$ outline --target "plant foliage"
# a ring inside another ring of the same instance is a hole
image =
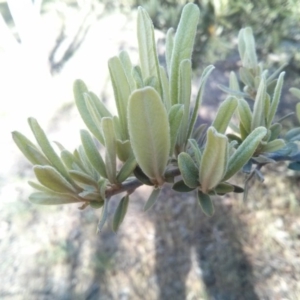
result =
[[[214,66],[208,66],[203,72],[195,102],[191,98],[191,58],[200,12],[196,5],[189,3],[183,9],[177,31],[169,30],[166,39],[166,69],[159,64],[156,48],[152,21],[144,9],[139,7],[137,27],[140,61],[140,66],[133,66],[128,53],[124,51],[109,60],[108,64],[112,82],[118,115],[113,115],[99,98],[88,89],[82,80],[76,80],[74,84],[74,97],[79,112],[88,129],[80,132],[82,145],[71,152],[59,144],[60,156],[52,147],[43,130],[35,119],[29,118],[29,124],[38,145],[34,144],[19,132],[13,132],[13,139],[28,160],[32,163],[37,182],[29,182],[37,191],[30,196],[30,201],[37,204],[53,205],[82,202],[81,209],[90,206],[97,209],[103,207],[98,229],[101,230],[107,218],[109,201],[112,196],[125,192],[113,217],[113,228],[116,232],[125,217],[132,193],[143,184],[152,186],[153,190],[145,206],[145,210],[151,208],[159,197],[161,189],[165,184],[172,184],[174,190],[180,192],[195,192],[200,205],[206,215],[211,216],[215,210],[210,196],[223,195],[231,192],[240,193],[244,190],[228,181],[240,170],[249,173],[249,179],[255,173],[261,175],[260,168],[268,163],[280,160],[290,161],[289,168],[296,170],[300,170],[300,153],[296,142],[300,139],[300,128],[294,128],[282,136],[282,127],[279,121],[274,121],[283,86],[284,74],[280,69],[271,74],[258,62],[252,30],[248,27],[241,30],[238,37],[238,48],[242,63],[239,74],[231,73],[228,87],[220,86],[229,95],[220,106],[211,125],[207,128],[203,125],[195,127],[206,81]],[[300,90],[292,88],[291,92],[300,98]],[[300,103],[295,110],[300,123]],[[104,154],[98,150],[98,141],[104,150]]]

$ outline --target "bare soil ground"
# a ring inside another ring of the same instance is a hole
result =
[[[265,300],[300,300],[300,188],[298,175],[287,171],[283,163],[265,170],[265,183],[253,183],[246,203],[242,203],[242,197],[233,195],[214,199],[216,214],[211,218],[206,217],[198,207],[194,194],[180,195],[167,188],[151,212],[143,213],[142,208],[149,189],[141,187],[131,201],[128,214],[118,233],[114,234],[108,225],[96,236],[96,226],[100,212],[89,208],[83,211],[78,210],[76,206],[40,207],[30,204],[27,200],[31,190],[25,182],[32,178],[31,166],[14,149],[10,161],[4,162],[11,167],[0,174],[0,279],[0,298],[11,300],[53,300],[84,299],[88,300],[125,299],[164,299]],[[78,142],[78,128],[83,127],[70,98],[66,97],[58,110],[45,121],[47,131],[54,140],[69,141],[70,135]],[[226,84],[225,79],[231,69],[237,69],[237,61],[218,62],[209,84],[200,116],[208,122],[214,114],[216,107],[225,96],[216,87],[217,83]],[[99,24],[90,31],[95,35],[87,36],[87,42],[67,68],[66,74],[71,74],[71,66],[75,68],[78,57],[88,56],[92,43],[100,33],[96,29]],[[107,52],[117,51],[126,45],[123,37],[132,32],[132,22],[124,22],[119,46],[110,46]],[[285,99],[280,111],[294,110],[295,99],[285,94]],[[116,207],[118,199],[113,199],[110,208],[111,215]],[[287,87],[294,81],[294,74],[288,74]],[[242,185],[244,179],[242,175],[235,180]],[[3,117],[1,121],[4,129],[8,117]],[[106,91],[101,94],[110,97],[110,91]],[[15,148],[7,142],[3,147]],[[98,80],[92,77],[92,85]],[[91,63],[90,70],[96,66]],[[111,24],[117,19],[112,17]],[[109,21],[105,19],[107,28]]]

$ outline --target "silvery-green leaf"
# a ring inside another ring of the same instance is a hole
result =
[[[244,124],[240,122],[239,124],[239,128],[241,139],[244,140],[248,135],[248,133],[245,129],[243,125]]]
[[[244,32],[245,50],[246,59],[248,59],[243,61],[243,64],[246,60],[247,64],[243,66],[254,69],[257,65],[257,58],[256,53],[254,36],[253,35],[252,30],[249,26],[244,29]]]
[[[271,74],[273,75],[270,75],[267,79],[267,83],[268,87],[269,85],[277,76],[287,65],[288,67],[288,63],[286,63],[282,65],[276,70],[274,70],[276,71]],[[300,94],[299,95],[300,97]]]
[[[165,108],[159,95],[152,87],[146,87],[132,93],[129,100],[128,111],[128,121],[131,146],[137,161],[144,173],[151,179],[155,179],[157,183],[162,184],[164,171],[168,161],[170,148],[170,131],[167,113]]]
[[[232,71],[230,72],[229,81],[229,87],[231,90],[240,91],[240,89],[238,81],[236,74]]]
[[[300,89],[294,88],[290,88],[289,91],[296,97],[300,99]]]
[[[208,77],[214,68],[214,66],[210,65],[209,64],[204,70],[201,77],[199,87],[198,93],[196,98],[195,107],[194,105],[192,116],[190,120],[188,132],[187,137],[187,139],[191,137],[198,114],[198,110],[200,105],[202,101],[205,85],[208,78]]]
[[[144,87],[145,86],[144,81],[142,76],[142,72],[140,67],[139,66],[135,66],[132,71],[132,75],[134,79],[136,84],[136,88],[139,89]]]
[[[105,161],[106,171],[107,177],[112,184],[116,181],[116,142],[112,118],[110,118],[104,117],[106,118],[102,118],[101,122],[105,144]]]
[[[101,231],[107,219],[108,213],[108,207],[109,199],[105,199],[104,202],[104,203],[101,214],[97,228],[97,233]]]
[[[166,35],[166,49],[165,53],[167,68],[168,73],[170,76],[171,61],[173,49],[174,43],[174,30],[173,28],[169,28]]]
[[[285,138],[288,141],[298,140],[296,139],[299,137],[300,133],[300,127],[295,127],[297,128],[294,128],[290,130],[286,133]]]
[[[159,83],[156,77],[152,76],[148,77],[144,80],[144,85],[147,86],[153,87],[156,90],[160,89],[159,88]]]
[[[50,189],[42,185],[41,185],[38,183],[32,181],[28,181],[28,184],[35,189],[37,189],[39,191],[47,193],[53,193],[53,190]]]
[[[233,192],[236,193],[243,193],[244,192],[244,188],[240,187],[236,185],[232,185],[234,188]]]
[[[26,158],[34,165],[38,164],[39,165],[51,165],[51,164],[48,160],[36,146],[28,139],[22,134],[16,131],[15,130],[12,134],[13,139],[16,144]]]
[[[85,185],[89,185],[97,187],[97,183],[92,177],[85,173],[78,171],[74,170],[70,170],[69,173],[72,179],[78,183],[80,184],[81,183]]]
[[[47,158],[51,163],[52,166],[68,181],[72,184],[74,185],[74,182],[70,177],[63,163],[60,158],[56,153],[50,143],[46,135],[38,123],[34,118],[30,118],[29,117],[28,122],[33,133],[41,149]],[[30,148],[29,151],[31,150]]]
[[[240,57],[242,61],[243,63],[245,58],[246,52],[246,46],[244,38],[244,29],[242,29],[239,31],[238,38],[238,49]]]
[[[82,202],[83,200],[73,197],[70,195],[65,195],[52,193],[36,192],[32,193],[29,197],[30,202],[34,204],[43,205],[55,205],[68,204]]]
[[[194,139],[201,145],[203,138],[204,140],[205,135],[205,131],[207,127],[207,124],[201,124],[201,125],[194,129],[193,133],[192,134],[192,138]]]
[[[197,140],[191,139],[189,139],[188,142],[192,150],[193,155],[191,156],[193,156],[195,160],[197,165],[200,166],[202,155],[201,150],[200,150],[198,145],[196,141]]]
[[[165,106],[168,112],[170,112],[169,111],[171,107],[170,93],[169,88],[169,83],[165,69],[161,66],[160,67],[160,75],[162,90],[162,99]]]
[[[97,95],[90,91],[86,94],[88,95],[90,100],[94,105],[94,106],[101,117],[112,117],[112,115],[105,105],[104,104],[98,97]]]
[[[91,164],[99,174],[103,177],[107,178],[106,168],[103,160],[91,136],[88,131],[84,130],[81,130],[80,132],[82,144],[87,157],[89,160]]]
[[[274,93],[271,104],[268,116],[268,120],[267,127],[271,127],[270,126],[273,120],[277,110],[280,99],[282,88],[283,85],[285,72],[282,72],[279,77],[275,88]]]
[[[158,59],[154,34],[154,29],[152,21],[144,8],[140,7],[138,9],[137,30],[139,49],[139,54],[140,62],[143,78],[145,78],[153,76],[159,79],[160,75]],[[161,94],[160,79],[157,91]]]
[[[196,188],[191,188],[185,184],[183,180],[181,180],[177,181],[177,182],[173,184],[172,189],[178,192],[182,192],[184,193],[189,192],[194,190]]]
[[[263,127],[258,127],[251,132],[238,148],[235,152],[230,158],[228,162],[228,166],[227,171],[223,179],[224,182],[230,178],[242,168],[249,160],[255,152],[259,144],[264,137],[267,133],[267,129]]]
[[[56,169],[50,166],[40,166],[36,165],[33,169],[36,177],[41,184],[52,190],[56,192],[63,193],[76,193],[77,191],[74,186],[71,185]]]
[[[282,125],[279,123],[275,123],[270,126],[271,135],[270,136],[269,141],[272,141],[279,137],[280,134],[282,129]]]
[[[72,153],[67,150],[63,150],[61,153],[61,158],[66,167],[70,170],[73,169],[77,170],[81,170],[82,172],[83,168],[80,165],[77,160]]]
[[[135,176],[138,180],[144,184],[152,186],[154,185],[150,179],[145,175],[139,166],[137,166],[134,170],[133,172]]]
[[[102,204],[103,200],[103,199],[97,191],[93,190],[85,190],[77,195],[81,196],[80,197],[86,200],[88,200],[94,202],[101,202]]]
[[[133,172],[136,167],[137,163],[134,156],[133,155],[127,159],[121,168],[117,175],[117,181],[121,183],[127,179]]]
[[[128,51],[122,51],[120,52],[119,57],[124,69],[128,82],[130,86],[131,92],[136,88],[135,83],[135,81],[132,75],[132,72],[133,66],[131,62],[130,58],[127,52]]]
[[[181,104],[176,104],[172,106],[169,112],[168,116],[170,127],[170,156],[172,156],[174,149],[174,148],[178,134],[178,132],[180,125],[182,121],[184,110],[184,106]]]
[[[264,126],[265,124],[265,109],[264,111],[265,106],[266,92],[266,87],[265,78],[263,77],[262,76],[259,86],[255,100],[253,109],[253,113],[251,127],[252,130],[260,126]]]
[[[179,103],[178,94],[179,70],[181,62],[186,59],[191,59],[192,52],[199,18],[199,9],[194,3],[190,3],[184,6],[174,40],[171,62],[170,75],[170,95],[172,104]]]
[[[76,80],[74,83],[73,89],[74,93],[75,101],[77,108],[81,116],[81,117],[88,128],[91,132],[100,142],[103,141],[103,138],[99,128],[98,127],[94,122],[86,105],[86,101],[84,95],[89,92],[85,84],[82,80]]]
[[[230,134],[230,133],[226,135],[228,138],[231,144],[232,141],[236,141],[238,145],[239,144],[243,143],[242,142],[242,139],[234,134]]]
[[[250,87],[254,87],[254,78],[252,74],[250,72],[248,68],[242,67],[241,67],[239,71],[240,77],[242,82],[246,85]]]
[[[258,155],[260,156],[254,157],[250,160],[254,163],[263,164],[271,163],[275,163],[276,161],[268,157],[263,155]],[[249,171],[248,173],[250,173]]]
[[[83,168],[84,173],[86,173],[90,175],[96,182],[99,178],[99,174],[92,165],[89,160],[86,154],[82,145],[81,144],[78,148],[78,151],[80,159],[84,168]]]
[[[183,60],[180,64],[179,73],[179,89],[178,93],[179,93],[178,103],[180,103],[184,105],[184,111],[182,121],[179,130],[177,140],[177,144],[181,147],[186,144],[188,130],[190,110],[191,87],[192,74],[191,61],[187,59]]]
[[[203,191],[198,191],[197,193],[198,199],[198,203],[199,203],[201,208],[205,215],[209,216],[210,218],[214,213],[214,209],[213,204],[209,195],[202,192]]]
[[[198,169],[193,160],[189,154],[184,152],[181,152],[178,156],[178,166],[180,170],[181,174],[182,177],[186,185],[190,187],[191,188],[195,188],[200,185],[199,184],[199,173]]]
[[[284,147],[285,145],[285,143],[283,139],[276,139],[274,140],[269,142],[261,148],[261,152],[274,152]]]
[[[236,109],[238,104],[238,100],[234,97],[230,96],[226,98],[224,102],[222,102],[218,109],[217,114],[214,121],[213,121],[212,125],[218,132],[223,134],[226,130],[234,112],[235,112]]]
[[[233,185],[230,184],[225,182],[223,182],[219,184],[214,188],[215,192],[219,195],[223,195],[234,191],[234,189]]]
[[[251,128],[252,116],[251,110],[247,101],[242,98],[238,100],[238,110],[240,122],[242,123],[244,128],[247,133],[249,133],[251,132]]]
[[[149,197],[144,206],[144,210],[145,212],[152,208],[153,206],[156,202],[160,194],[161,190],[160,188],[154,188]]]
[[[126,195],[120,201],[114,215],[113,222],[113,231],[116,232],[123,221],[126,214],[129,202],[129,197],[130,196]]]
[[[127,110],[128,99],[131,92],[130,86],[125,73],[121,62],[118,57],[112,57],[108,62],[109,70],[112,82],[117,109],[122,131],[122,140],[128,139]]]
[[[248,97],[250,96],[246,93],[240,91],[234,90],[223,85],[217,85],[219,86],[217,87],[226,93],[231,94],[229,95],[236,96],[237,98],[244,97]]]
[[[226,136],[217,132],[213,127],[210,127],[207,132],[207,141],[202,157],[199,172],[199,180],[201,184],[201,190],[206,193],[217,185],[222,179],[225,173],[227,168],[228,152],[228,140]]]

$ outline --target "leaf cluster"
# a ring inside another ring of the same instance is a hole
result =
[[[192,76],[191,59],[200,13],[196,5],[189,3],[183,9],[177,30],[169,29],[166,35],[166,68],[159,64],[152,22],[147,12],[142,8],[138,8],[137,31],[140,63],[137,67],[132,64],[128,53],[124,51],[108,60],[108,64],[118,115],[113,115],[96,95],[90,91],[82,80],[76,80],[74,84],[74,94],[76,105],[88,130],[80,130],[81,145],[71,153],[57,142],[60,155],[56,153],[36,119],[29,118],[29,124],[37,142],[38,147],[19,132],[13,132],[13,139],[28,160],[32,163],[37,182],[29,182],[37,191],[30,196],[30,202],[47,205],[75,203],[79,202],[83,203],[81,207],[103,208],[98,227],[100,231],[107,219],[109,199],[116,194],[125,193],[116,210],[113,221],[113,230],[118,229],[126,214],[131,194],[142,184],[152,186],[153,190],[145,206],[145,211],[153,206],[165,184],[171,184],[174,190],[180,192],[196,192],[200,206],[207,215],[212,216],[214,209],[211,199],[212,195],[224,195],[231,192],[239,193],[243,192],[243,188],[228,182],[238,171],[260,174],[259,168],[267,163],[279,160],[291,160],[290,168],[298,169],[300,164],[295,157],[299,152],[296,142],[300,136],[299,128],[292,129],[282,138],[280,121],[274,122],[283,84],[284,74],[280,69],[270,75],[257,60],[253,35],[250,28],[241,29],[238,38],[238,45],[242,63],[239,75],[240,83],[236,74],[231,73],[229,87],[220,87],[229,95],[219,107],[215,118],[209,128],[205,125],[195,126],[207,79],[214,67],[210,66],[206,67],[200,79],[196,100],[192,101]],[[292,92],[300,96],[300,91],[295,88]],[[300,109],[297,105],[297,115],[300,120]]]

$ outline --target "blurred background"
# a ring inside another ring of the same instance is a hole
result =
[[[59,141],[70,151],[80,144],[79,129],[85,127],[75,108],[71,84],[79,77],[114,111],[113,94],[108,73],[107,60],[124,49],[128,51],[134,64],[138,64],[136,32],[137,7],[141,5],[145,7],[153,20],[158,46],[159,57],[163,63],[165,32],[170,27],[176,28],[183,5],[187,2],[196,2],[201,11],[193,58],[194,77],[193,82],[195,93],[202,69],[210,63],[216,66],[208,83],[203,104],[199,114],[203,122],[210,123],[218,106],[226,95],[218,89],[218,84],[227,84],[230,70],[237,71],[240,65],[237,49],[237,35],[240,28],[251,25],[256,39],[259,59],[264,61],[266,66],[274,69],[285,63],[286,80],[278,117],[294,110],[297,102],[288,92],[289,86],[300,87],[300,2],[296,0],[203,0],[196,1],[148,0],[76,0],[63,1],[57,0],[0,0],[0,134],[1,138],[0,179],[0,299],[90,299],[214,299],[218,300],[251,299],[300,299],[300,180],[299,173],[287,170],[284,162],[264,169],[265,182],[252,182],[246,204],[242,200],[242,196],[229,196],[214,199],[217,213],[210,219],[199,210],[193,193],[179,195],[166,188],[151,212],[143,213],[142,209],[149,190],[143,187],[137,191],[129,206],[129,211],[119,231],[116,235],[107,224],[101,234],[95,235],[100,211],[89,208],[81,212],[76,205],[53,207],[40,207],[30,204],[27,199],[32,190],[26,183],[33,178],[32,168],[12,142],[11,131],[18,130],[33,139],[26,120],[30,116],[36,117],[52,141]],[[291,118],[284,122],[285,129],[293,128],[295,120]],[[119,199],[111,200],[110,213],[114,212]],[[245,178],[241,174],[235,182],[242,185]]]

